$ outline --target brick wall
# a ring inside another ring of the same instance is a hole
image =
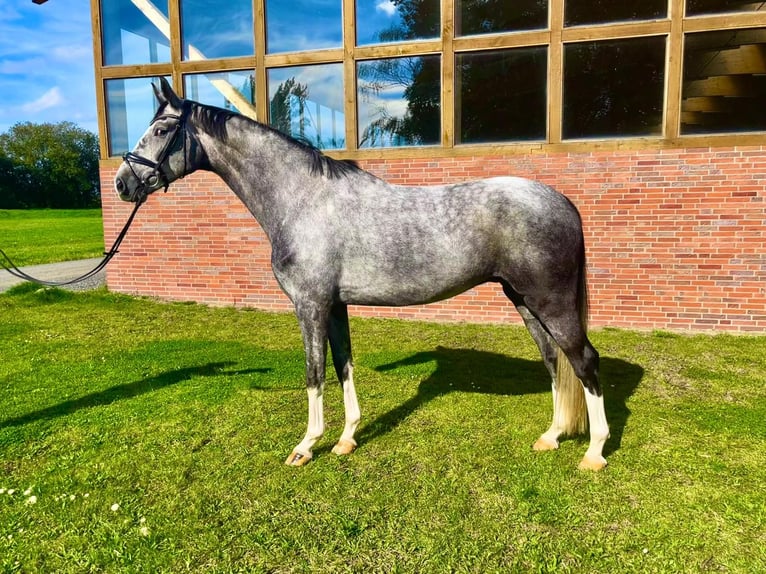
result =
[[[496,157],[465,157],[361,161],[362,167],[393,183],[416,185],[457,181],[500,175],[517,175],[536,179],[552,185],[572,199],[581,211],[585,228],[591,299],[591,325],[688,330],[763,331],[766,327],[766,194],[762,183],[766,178],[766,146],[749,147],[539,154]],[[274,280],[269,267],[270,247],[262,231],[235,196],[212,174],[198,173],[173,184],[168,194],[156,193],[141,210],[118,255],[107,268],[108,285],[114,291],[223,305],[249,306],[270,310],[288,310],[292,308]],[[352,314],[435,320],[462,320],[476,322],[519,322],[515,312],[496,285],[481,286],[451,300],[425,306],[402,308],[353,308]],[[132,206],[119,201],[111,189],[115,168],[101,168],[106,243],[111,243],[126,219]]]

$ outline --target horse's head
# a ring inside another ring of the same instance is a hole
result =
[[[194,147],[186,128],[186,124],[190,110],[190,104],[176,95],[169,84],[164,78],[160,78],[160,86],[152,85],[156,97],[159,103],[159,108],[149,127],[133,150],[123,156],[123,162],[116,173],[115,188],[122,200],[131,202],[144,201],[148,195],[161,188],[167,189],[169,184],[194,170],[191,154]]]

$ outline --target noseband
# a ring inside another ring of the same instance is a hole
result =
[[[123,160],[129,167],[133,175],[140,183],[136,190],[137,194],[137,201],[143,202],[148,195],[147,188],[156,186],[159,182],[164,188],[164,192],[167,192],[170,182],[162,167],[169,157],[180,135],[183,141],[184,175],[187,169],[186,144],[186,118],[189,109],[185,106],[181,115],[173,114],[165,114],[154,119],[150,126],[160,120],[173,119],[179,120],[167,135],[166,142],[155,161],[129,151],[123,155]],[[133,164],[144,165],[152,170],[141,179],[134,169]]]

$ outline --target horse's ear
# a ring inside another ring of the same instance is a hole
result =
[[[152,83],[152,87],[159,104],[169,103],[173,107],[178,108],[182,108],[182,100],[176,95],[168,81],[164,77],[160,76],[159,78],[160,84],[159,89],[156,84]]]

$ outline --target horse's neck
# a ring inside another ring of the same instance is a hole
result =
[[[230,129],[226,142],[208,134],[202,135],[201,142],[205,150],[211,170],[222,178],[255,217],[271,240],[278,232],[286,218],[299,202],[298,198],[291,192],[289,182],[292,176],[289,164],[280,155],[272,140],[273,136],[266,130],[252,123],[242,121]]]

